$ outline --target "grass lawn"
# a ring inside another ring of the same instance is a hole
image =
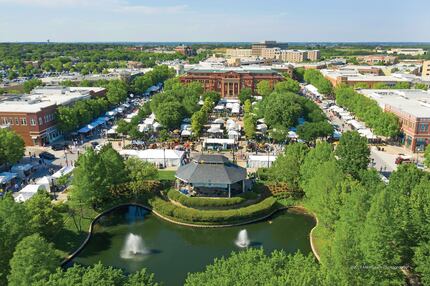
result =
[[[69,206],[73,211],[68,211],[65,207],[62,213],[64,220],[64,227],[59,230],[57,234],[53,238],[53,242],[55,246],[61,253],[61,255],[65,257],[70,254],[74,251],[80,246],[87,236],[90,224],[93,219],[97,214],[97,212],[85,206],[81,209],[76,207]],[[73,212],[76,214],[73,217],[71,214]],[[82,219],[81,216],[81,210],[82,212]]]
[[[175,180],[175,175],[176,171],[172,170],[158,170],[158,174],[157,179],[161,181],[164,180],[172,181]]]

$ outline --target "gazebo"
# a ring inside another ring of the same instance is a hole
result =
[[[194,193],[198,196],[219,197],[231,197],[231,195],[244,192],[246,188],[246,181],[247,173],[246,169],[230,162],[224,155],[199,155],[186,165],[179,167],[176,173],[177,183],[177,187],[181,192]]]

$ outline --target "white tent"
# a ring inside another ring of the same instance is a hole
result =
[[[44,188],[42,185],[36,184],[31,184],[27,185],[22,189],[18,192],[13,194],[14,200],[17,202],[25,202],[37,193],[39,189],[43,189]]]
[[[250,155],[248,160],[247,162],[247,166],[250,168],[267,168],[271,166],[275,160],[276,160],[277,156],[271,155]]]
[[[181,131],[181,136],[183,137],[187,137],[192,135],[192,131],[191,131],[187,129]]]
[[[61,177],[69,174],[74,170],[74,166],[65,166],[63,167],[52,175],[52,178],[57,179]]]
[[[290,138],[294,138],[292,139],[296,138],[294,139],[298,138],[298,137],[297,133],[293,131],[289,131],[287,137]]]
[[[229,139],[233,139],[238,140],[240,136],[240,133],[238,131],[234,130],[230,130],[229,132],[228,130],[228,135]]]
[[[36,179],[36,184],[41,185],[46,191],[50,192],[50,187],[53,179],[49,176],[45,176],[41,178],[40,177],[37,181]]]
[[[268,127],[267,125],[263,123],[264,124],[259,124],[256,126],[256,130],[261,132],[264,133],[267,131]]]
[[[364,126],[356,120],[350,120],[346,122],[353,127],[353,128],[357,130],[363,129],[366,127]]]
[[[218,124],[224,124],[225,123],[224,119],[220,118],[218,118],[214,120],[213,123]]]
[[[145,161],[152,163],[158,166],[163,165],[167,167],[176,167],[182,165],[185,154],[186,152],[172,149],[151,149],[139,150],[125,149],[118,152],[123,156],[133,156]]]
[[[167,167],[177,167],[182,165],[185,154],[186,152],[172,149],[147,149],[145,150],[138,151],[137,157],[145,161],[151,162],[156,165],[161,165]]]

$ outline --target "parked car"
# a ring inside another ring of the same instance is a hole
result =
[[[51,147],[52,150],[57,151],[61,150],[68,149],[68,145],[67,144],[63,144],[57,143],[56,144],[52,144]]]
[[[39,155],[39,158],[47,160],[54,160],[56,159],[55,155],[54,155],[51,153],[44,151],[45,152],[41,152]]]

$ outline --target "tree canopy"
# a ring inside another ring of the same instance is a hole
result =
[[[0,164],[15,164],[23,158],[25,150],[25,145],[22,137],[17,134],[13,131],[9,130],[6,128],[2,128],[0,131]]]

